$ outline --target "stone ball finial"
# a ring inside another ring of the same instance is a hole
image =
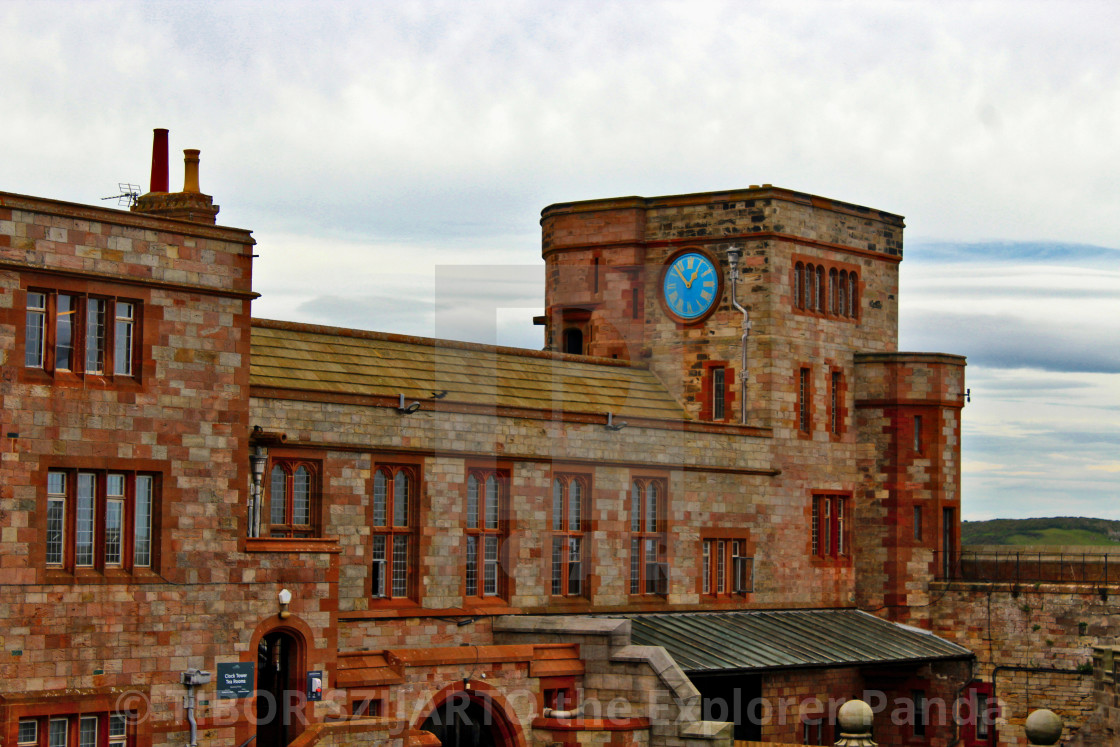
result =
[[[1049,709],[1038,709],[1029,714],[1025,722],[1026,736],[1032,745],[1045,746],[1057,744],[1062,734],[1063,724],[1059,716]]]
[[[837,715],[837,719],[842,733],[853,734],[864,734],[870,732],[873,720],[873,711],[867,703],[858,699],[846,701],[839,709]]]

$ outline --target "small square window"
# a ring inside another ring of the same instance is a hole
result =
[[[351,714],[355,716],[364,717],[380,717],[383,712],[383,700],[375,698],[366,698],[353,700],[351,706]]]
[[[17,740],[19,745],[34,745],[38,743],[38,721],[33,719],[24,719],[19,721],[18,738]]]

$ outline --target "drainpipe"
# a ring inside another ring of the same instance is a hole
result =
[[[250,504],[248,514],[248,537],[258,537],[260,533],[261,506],[263,493],[263,474],[268,458],[268,451],[263,445],[257,444],[250,455],[251,477]]]
[[[739,376],[740,380],[740,387],[741,423],[747,424],[747,374],[748,352],[747,345],[751,324],[748,311],[737,301],[737,282],[739,278],[739,262],[741,255],[741,250],[733,246],[728,249],[729,271],[731,286],[730,296],[733,307],[743,314],[741,345],[741,352],[742,358]]]
[[[196,669],[192,669],[181,672],[181,683],[186,686],[187,693],[184,699],[184,708],[190,729],[190,736],[189,747],[197,747],[197,723],[195,717],[195,699],[194,688],[210,682],[211,678],[210,672]]]

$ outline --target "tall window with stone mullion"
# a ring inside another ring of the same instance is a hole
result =
[[[474,470],[469,473],[467,483],[467,514],[465,568],[465,594],[470,597],[498,597],[504,595],[506,582],[502,561],[507,496],[508,476],[503,472],[491,470]]]
[[[584,592],[584,566],[585,503],[587,491],[583,476],[560,476],[553,479],[552,523],[551,594],[558,596],[581,596]]]
[[[373,488],[372,582],[372,596],[377,597],[403,598],[410,596],[412,586],[415,520],[413,507],[416,479],[410,467],[379,467],[374,473]]]
[[[666,551],[667,547],[665,489],[662,481],[654,479],[640,479],[632,481],[630,497],[630,582],[629,589],[631,594],[666,594],[668,590],[668,565],[666,561]]]

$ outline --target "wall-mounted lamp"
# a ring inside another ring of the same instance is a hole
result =
[[[419,410],[421,406],[420,401],[414,401],[406,405],[403,393],[399,394],[399,404],[396,409],[398,413],[402,415],[411,414]]]
[[[620,421],[616,423],[613,419],[613,413],[607,413],[607,421],[605,426],[608,430],[615,431],[619,431],[629,425],[624,421]]]
[[[288,619],[291,614],[289,610],[289,605],[292,598],[292,593],[286,588],[281,590],[278,594],[279,603],[280,607],[279,616],[280,619]]]
[[[729,248],[727,253],[729,265],[730,276],[735,279],[738,279],[739,275],[739,261],[741,257],[741,250],[736,247]]]

